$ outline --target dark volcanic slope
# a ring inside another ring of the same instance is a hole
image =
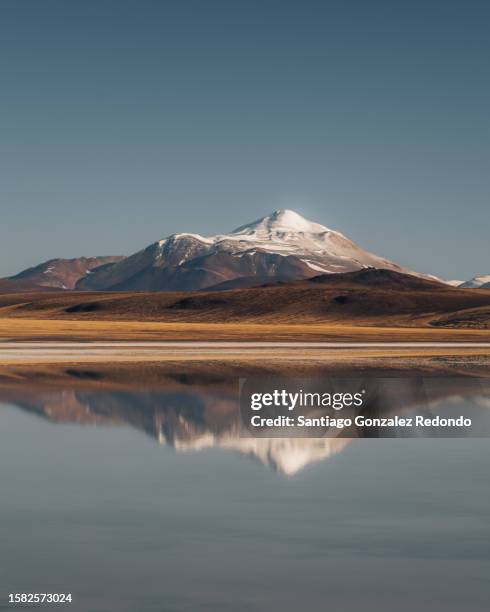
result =
[[[447,326],[476,327],[482,329],[490,328],[490,291],[453,288],[434,281],[429,281],[391,271],[363,270],[358,272],[334,275],[296,282],[219,292],[110,293],[74,292],[59,294],[0,296],[0,316],[11,316],[84,319],[89,320],[148,320],[183,323],[188,322],[215,323],[228,322],[281,323],[311,323],[334,322],[347,324],[406,325],[430,325]]]
[[[310,282],[327,286],[353,286],[405,291],[410,290],[418,291],[433,290],[441,290],[448,287],[446,284],[434,279],[432,280],[390,270],[386,269],[368,268],[360,270],[341,274],[327,274],[319,275],[309,279]]]

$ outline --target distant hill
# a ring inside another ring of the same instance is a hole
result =
[[[367,268],[348,273],[340,274],[318,275],[308,280],[313,283],[332,286],[338,286],[351,285],[363,287],[375,287],[380,289],[385,288],[389,290],[443,290],[447,288],[447,284],[435,279],[429,279],[409,274],[397,272],[387,269]]]
[[[490,289],[490,275],[479,275],[481,276],[476,276],[460,285],[461,288],[481,288]]]
[[[0,316],[63,318],[93,320],[147,320],[180,323],[192,322],[209,323],[233,322],[276,323],[324,323],[419,326],[430,325],[454,327],[456,315],[462,327],[488,328],[490,321],[490,292],[474,289],[459,289],[440,283],[389,270],[362,270],[350,273],[321,276],[305,280],[217,292],[167,292],[161,293],[139,292],[106,293],[80,292],[8,295],[0,296]]]
[[[0,280],[0,291],[23,291],[53,289],[60,289],[67,290],[74,289],[78,281],[82,278],[122,259],[122,257],[114,256],[104,257],[84,257],[69,259],[52,259],[25,270],[16,275]]]

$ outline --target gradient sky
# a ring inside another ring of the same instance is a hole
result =
[[[346,234],[365,248],[417,270],[463,279],[490,271],[490,3],[474,1],[259,0],[116,0],[0,0],[0,276],[53,257],[131,253],[175,231],[223,232],[284,206]]]

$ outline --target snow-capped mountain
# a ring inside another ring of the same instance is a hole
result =
[[[311,277],[319,274],[346,272],[372,267],[411,273],[392,262],[364,250],[339,232],[306,219],[292,210],[276,210],[271,214],[246,225],[241,226],[229,233],[207,237],[190,233],[173,234],[122,260],[94,271],[77,282],[76,288],[90,290],[187,290],[209,288],[225,288],[240,287],[280,280],[291,280]]]
[[[490,275],[483,275],[479,276],[476,276],[460,285],[461,288],[490,288]]]

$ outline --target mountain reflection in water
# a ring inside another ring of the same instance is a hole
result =
[[[488,485],[489,439],[354,440],[346,437],[290,438],[240,437],[236,371],[176,365],[140,371],[132,367],[111,372],[79,366],[61,375],[53,367],[17,368],[0,374],[0,477],[3,495],[0,506],[1,582],[5,592],[73,592],[72,612],[232,612],[341,610],[345,612],[487,612],[488,604],[490,499]],[[397,394],[376,408],[378,414],[391,412],[449,415],[462,412],[482,417],[490,413],[488,381],[471,377],[435,378],[425,383],[424,393],[410,376],[396,384]]]
[[[183,375],[162,381],[157,387],[126,388],[80,385],[80,379],[97,378],[90,374],[76,373],[77,385],[70,386],[68,381],[61,387],[50,385],[16,385],[11,383],[0,387],[0,402],[13,404],[29,412],[37,414],[54,423],[70,423],[82,425],[130,426],[153,437],[161,444],[169,445],[179,452],[198,451],[214,447],[253,457],[279,473],[293,475],[308,465],[325,459],[341,451],[353,438],[363,436],[359,431],[349,431],[349,437],[339,435],[339,431],[328,431],[323,438],[294,438],[248,437],[240,436],[240,415],[236,381],[203,374],[196,378]],[[422,406],[420,395],[420,382],[415,379],[400,380],[395,387],[396,393],[381,408],[377,406],[377,414],[390,415],[422,408],[425,416],[462,414],[472,415],[477,421],[483,414],[487,422],[490,414],[490,381],[481,379],[457,378],[425,379]]]

